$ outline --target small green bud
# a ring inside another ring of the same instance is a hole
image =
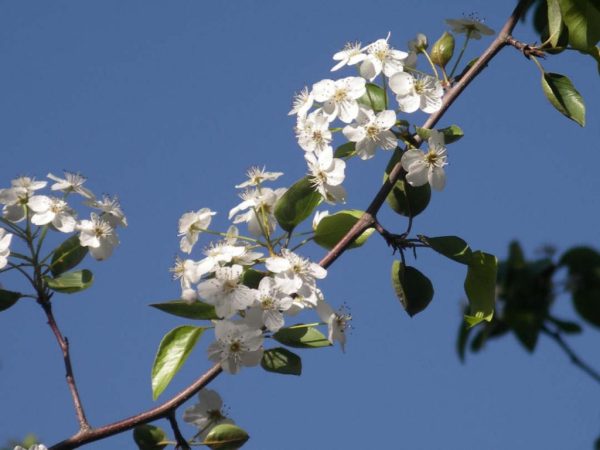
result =
[[[452,58],[454,52],[455,42],[454,36],[448,32],[444,32],[444,33],[435,43],[432,48],[430,57],[434,64],[440,67],[444,68],[446,65]]]

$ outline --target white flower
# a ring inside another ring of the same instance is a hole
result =
[[[262,331],[259,329],[251,328],[245,324],[235,323],[230,321],[223,320],[215,322],[215,334],[217,341],[211,344],[208,349],[209,360],[221,363],[224,371],[234,374],[238,372],[242,366],[255,366],[260,362],[263,352],[262,346],[263,340]]]
[[[396,94],[396,98],[400,110],[404,112],[411,113],[419,109],[426,113],[432,113],[438,111],[442,105],[442,97],[444,92],[440,82],[433,77],[427,75],[415,77],[404,72],[394,74],[390,79],[389,84],[391,90]]]
[[[314,216],[312,223],[312,226],[313,230],[316,230],[318,225],[323,218],[329,215],[329,211],[317,211]]]
[[[31,222],[36,225],[45,225],[51,223],[59,232],[69,233],[73,231],[76,227],[75,213],[66,202],[58,198],[39,195],[31,197],[28,202],[28,206],[34,213],[31,218]]]
[[[403,154],[401,160],[402,167],[407,171],[406,179],[409,184],[413,186],[422,186],[429,182],[432,188],[439,191],[443,189],[445,185],[445,173],[443,167],[447,165],[447,151],[444,145],[444,140],[443,133],[432,129],[431,136],[428,141],[429,151],[426,153],[416,149],[410,149]]]
[[[303,258],[287,249],[283,249],[280,256],[273,256],[266,259],[265,263],[266,269],[275,274],[274,279],[277,285],[282,292],[289,295],[296,294],[302,297],[304,301],[316,305],[317,296],[316,279],[322,279],[326,277],[327,270],[307,259]]]
[[[198,437],[203,440],[214,426],[221,424],[232,424],[235,422],[228,417],[223,410],[223,403],[221,398],[216,391],[208,389],[202,389],[198,395],[198,403],[186,409],[183,415],[183,420],[195,426],[199,429]]]
[[[199,233],[207,229],[210,224],[212,216],[216,214],[216,213],[207,208],[203,208],[195,212],[189,212],[182,215],[179,222],[178,236],[182,236],[180,243],[180,250],[189,254],[197,241]]]
[[[404,67],[406,58],[409,56],[408,53],[394,49],[388,44],[390,33],[385,39],[380,39],[371,44],[366,47],[368,54],[366,58],[362,63],[359,70],[362,77],[372,82],[382,71],[387,78],[398,72],[402,72]]]
[[[238,205],[230,210],[228,218],[233,220],[235,224],[244,222],[248,223],[248,228],[251,233],[256,236],[262,235],[264,230],[268,235],[275,229],[277,222],[274,216],[274,206],[277,201],[285,192],[286,188],[280,188],[275,190],[263,187],[259,189],[248,190],[239,195],[243,201]],[[244,213],[238,214],[239,211],[249,210]]]
[[[313,96],[316,101],[323,103],[322,109],[329,117],[329,121],[333,121],[337,117],[345,123],[349,123],[357,117],[359,109],[357,99],[366,93],[366,83],[364,79],[359,77],[348,77],[335,81],[328,79],[323,80],[313,85]]]
[[[36,444],[29,447],[29,450],[48,450],[46,446],[42,444]],[[18,445],[14,447],[14,450],[28,450]]]
[[[390,110],[382,111],[376,115],[372,110],[361,108],[356,124],[348,125],[344,127],[343,132],[344,136],[350,141],[356,143],[356,154],[363,160],[369,159],[374,156],[376,148],[380,147],[387,150],[395,148],[397,144],[397,137],[389,130],[396,123],[396,115],[394,111]]]
[[[332,72],[337,70],[346,65],[351,66],[363,61],[367,56],[363,52],[360,42],[353,42],[355,43],[348,42],[342,50],[334,54],[333,58],[335,61],[339,61],[331,70]]]
[[[242,279],[243,268],[239,265],[234,265],[230,267],[218,267],[215,272],[215,277],[204,281],[198,284],[197,289],[199,296],[208,303],[214,305],[216,312],[219,317],[228,318],[232,316],[239,310],[244,310],[253,304],[256,298],[256,290],[250,288],[242,284]]]
[[[262,322],[269,331],[274,332],[278,331],[284,325],[283,312],[288,310],[293,304],[293,299],[282,291],[273,278],[269,277],[264,277],[260,282],[258,287],[257,300],[262,311]]]
[[[9,246],[10,246],[13,235],[7,232],[2,228],[0,228],[0,269],[4,268],[8,262],[8,256],[10,255],[10,251]]]
[[[311,92],[309,92],[307,87],[304,87],[301,91],[295,94],[293,101],[292,109],[289,111],[288,115],[292,115],[296,114],[300,117],[306,116],[308,110],[312,107],[314,100]]]
[[[56,182],[51,187],[51,191],[59,190],[67,194],[73,192],[77,193],[90,200],[94,199],[94,194],[88,189],[82,186],[87,179],[79,174],[65,171],[64,174],[65,178],[63,179],[56,176],[50,173],[46,176]]]
[[[333,158],[333,150],[329,147],[318,154],[310,153],[306,153],[305,156],[309,170],[309,174],[310,180],[315,189],[321,194],[326,202],[331,203],[337,203],[344,202],[346,194],[345,190],[341,185],[345,178],[345,162],[338,158]]]
[[[99,217],[95,213],[91,213],[91,220],[82,220],[76,227],[80,232],[79,239],[81,246],[88,247],[90,254],[97,260],[103,260],[109,257],[112,253],[113,249],[119,242],[115,231],[108,222]]]
[[[264,166],[262,169],[258,167],[251,167],[247,172],[248,180],[242,183],[235,186],[237,188],[245,188],[251,186],[259,186],[265,181],[274,181],[284,174],[281,172],[267,172]]]
[[[19,177],[11,181],[11,188],[0,189],[0,203],[4,204],[3,211],[4,218],[13,222],[18,222],[24,219],[26,215],[25,205],[27,205],[29,198],[35,191],[43,188],[47,185],[47,181],[37,181],[33,178],[25,177]]]
[[[102,200],[92,199],[85,204],[102,211],[101,217],[108,222],[114,229],[118,226],[127,227],[127,221],[123,211],[122,210],[119,202],[117,196],[111,197],[108,195],[103,195]]]
[[[333,345],[334,341],[338,341],[343,351],[345,351],[346,335],[345,331],[349,327],[349,323],[352,318],[351,315],[345,312],[341,309],[337,312],[332,309],[330,305],[326,303],[323,299],[319,299],[316,308],[320,318],[324,322],[328,325],[328,339]]]
[[[453,32],[458,33],[463,33],[467,34],[468,38],[478,40],[484,35],[492,35],[496,32],[484,24],[475,15],[469,15],[471,16],[460,19],[446,19],[445,22],[451,26]]]
[[[329,117],[323,114],[322,110],[318,110],[305,117],[299,117],[295,130],[297,139],[300,147],[305,151],[319,153],[325,149],[330,148],[330,144],[332,140],[332,134],[329,128]]]
[[[189,259],[183,260],[177,257],[174,266],[168,270],[173,273],[173,279],[178,279],[180,280],[182,295],[181,294],[182,299],[189,303],[193,303],[198,297],[196,290],[192,288],[192,285],[198,282],[204,273],[200,267],[200,263]]]

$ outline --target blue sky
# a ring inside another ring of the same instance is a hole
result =
[[[305,174],[305,164],[293,134],[294,119],[286,116],[294,91],[330,76],[331,56],[348,41],[370,42],[392,32],[391,44],[400,49],[420,31],[433,41],[446,29],[443,19],[475,12],[498,31],[513,7],[513,2],[442,1],[303,1],[176,2],[107,0],[103,2],[0,2],[0,112],[1,186],[17,176],[78,171],[88,176],[90,189],[119,195],[131,226],[120,234],[121,245],[107,262],[85,261],[97,278],[92,289],[78,295],[55,298],[55,314],[72,346],[72,356],[84,404],[93,425],[105,424],[151,407],[150,368],[159,340],[168,330],[187,322],[146,307],[148,303],[176,298],[180,292],[168,272],[178,248],[176,224],[181,213],[206,206],[219,212],[213,224],[225,230],[228,210],[239,202],[234,187],[252,164],[286,173],[278,185],[289,185]],[[304,373],[300,378],[276,376],[255,368],[219,377],[212,386],[222,394],[235,420],[252,434],[247,449],[364,448],[445,449],[588,449],[600,432],[599,387],[574,367],[552,342],[542,338],[534,355],[527,354],[511,336],[493,343],[461,365],[453,349],[463,300],[464,268],[422,251],[416,264],[433,280],[437,295],[427,310],[411,320],[403,311],[388,280],[393,256],[383,241],[374,235],[365,247],[349,252],[331,268],[322,287],[332,305],[349,304],[354,320],[345,355],[337,348],[301,352]],[[577,54],[562,54],[543,63],[551,71],[568,74],[586,100],[588,125],[583,130],[553,110],[541,93],[538,69],[513,49],[505,49],[455,104],[439,125],[459,124],[466,138],[449,148],[448,185],[415,221],[415,232],[428,235],[460,235],[474,247],[505,257],[509,240],[520,239],[529,255],[548,242],[562,250],[581,243],[598,246],[600,223],[600,180],[597,176],[600,106],[596,65]],[[0,314],[0,441],[34,432],[49,446],[77,431],[59,351],[38,305],[24,302]],[[348,208],[364,209],[378,188],[388,155],[381,153],[367,162],[351,160],[347,169]],[[177,392],[209,366],[204,351],[211,339],[207,336],[163,396]],[[588,329],[571,343],[594,367],[600,367],[597,329]],[[97,450],[133,446],[130,432],[89,446]],[[379,218],[390,230],[404,231],[405,221],[389,211]],[[567,298],[557,298],[556,311],[566,318],[575,317]],[[527,26],[520,26],[514,34],[527,43],[536,39]],[[487,44],[480,40],[470,49],[472,57]],[[317,260],[324,252],[316,247],[308,252]],[[186,436],[195,430],[181,422]]]

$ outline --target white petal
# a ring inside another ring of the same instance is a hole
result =
[[[429,182],[432,188],[438,191],[442,191],[445,186],[445,173],[443,168],[439,167],[433,167],[429,172]]]
[[[389,81],[389,85],[391,90],[398,95],[406,95],[414,91],[414,77],[406,72],[400,72],[395,74],[391,77]]]
[[[410,185],[418,187],[424,185],[428,183],[428,176],[429,170],[427,166],[423,163],[418,162],[411,165],[410,171],[406,176],[406,180]]]

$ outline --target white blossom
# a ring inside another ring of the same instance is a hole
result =
[[[199,296],[208,303],[214,305],[217,315],[224,318],[229,318],[235,314],[238,310],[244,310],[253,304],[256,298],[256,290],[250,288],[242,284],[242,279],[243,268],[239,265],[234,265],[230,267],[218,267],[215,271],[215,276],[198,284],[197,289]]]
[[[394,111],[390,110],[381,111],[376,115],[372,110],[361,108],[355,124],[348,125],[344,127],[343,132],[344,136],[351,142],[355,142],[356,154],[363,160],[369,159],[374,156],[376,148],[380,147],[387,150],[395,148],[397,144],[397,137],[389,130],[396,123],[396,115]]]
[[[400,72],[391,77],[389,83],[390,89],[396,94],[396,98],[400,110],[404,112],[411,113],[419,109],[428,114],[438,111],[442,105],[442,97],[444,92],[440,82],[433,77],[427,75],[414,77],[414,76],[405,72]]]
[[[75,213],[64,200],[58,198],[39,195],[35,195],[30,198],[27,205],[34,213],[31,217],[31,223],[38,225],[43,225],[50,224],[60,232],[69,233],[75,230],[77,223],[75,217]]]
[[[207,208],[203,208],[195,212],[184,213],[179,220],[179,231],[178,235],[182,237],[180,241],[180,250],[189,254],[197,241],[199,233],[209,228],[212,217],[216,213]]]
[[[204,273],[201,267],[199,267],[200,263],[189,259],[183,260],[178,257],[177,256],[174,267],[169,269],[172,273],[175,280],[179,279],[180,281],[182,294],[181,293],[181,298],[188,303],[192,303],[198,299],[197,291],[192,286],[198,282]]]
[[[248,190],[239,195],[243,201],[235,207],[231,209],[228,216],[235,224],[244,222],[248,223],[248,228],[251,233],[256,236],[262,235],[263,231],[269,234],[275,229],[277,222],[274,216],[274,206],[278,199],[286,192],[286,188],[280,188],[275,190],[262,187],[262,188]],[[247,210],[242,214],[239,212]]]
[[[425,153],[417,149],[412,149],[408,150],[402,155],[401,162],[403,168],[407,171],[406,180],[411,186],[420,186],[429,183],[434,190],[442,190],[446,183],[444,168],[447,164],[447,151],[444,145],[444,138],[443,133],[432,129],[428,143],[429,151]]]
[[[346,335],[346,330],[349,326],[349,323],[352,318],[351,315],[343,311],[344,310],[335,311],[322,299],[319,300],[316,306],[317,311],[321,320],[327,324],[328,328],[328,339],[331,344],[338,340],[343,351],[345,351]]]
[[[366,48],[368,54],[365,60],[361,63],[359,71],[362,77],[372,81],[382,72],[388,78],[398,72],[403,72],[408,53],[392,48],[388,43],[390,33],[385,39],[380,39],[369,45]]]
[[[293,115],[295,114],[299,117],[307,116],[306,115],[314,103],[314,99],[311,92],[309,92],[307,87],[304,87],[301,91],[295,94],[292,104],[292,108],[287,115]]]
[[[341,51],[334,54],[333,59],[338,62],[330,71],[336,71],[346,65],[351,66],[363,61],[367,57],[362,48],[360,42],[348,42]]]
[[[329,203],[340,203],[345,201],[346,193],[345,189],[341,185],[345,178],[345,168],[346,164],[343,160],[333,157],[333,150],[329,147],[318,154],[310,153],[305,153],[305,157],[308,167],[310,180],[315,189],[320,193],[325,201]]]
[[[114,248],[119,242],[115,231],[108,222],[101,218],[96,213],[91,213],[91,220],[82,220],[75,228],[80,231],[79,239],[81,246],[88,247],[90,254],[97,260],[103,260],[107,258],[111,255]]]
[[[35,444],[31,446],[30,445],[29,450],[48,450],[46,446],[43,444]],[[16,446],[15,446],[13,450],[28,450],[18,445]]]
[[[25,207],[34,192],[43,188],[47,185],[47,181],[37,181],[33,178],[24,176],[11,180],[11,188],[0,189],[0,203],[4,205],[3,210],[3,214],[4,218],[12,222],[18,222],[24,219],[26,215],[26,211]]]
[[[288,294],[284,293],[272,277],[264,277],[259,283],[257,296],[256,298],[262,313],[262,322],[269,331],[275,332],[282,328],[284,324],[283,313],[289,309],[293,304],[293,300]]]
[[[461,19],[446,19],[445,22],[451,27],[453,32],[458,33],[465,33],[471,39],[479,40],[484,35],[492,35],[496,32],[484,24],[474,15],[470,15],[469,17],[465,17]]]
[[[263,351],[262,347],[263,341],[262,331],[260,329],[252,328],[245,324],[224,320],[215,322],[215,335],[217,340],[209,346],[208,351],[209,360],[220,363],[224,371],[234,374],[238,372],[242,366],[254,366],[258,364],[262,357]]]
[[[118,226],[127,227],[127,220],[118,200],[116,196],[112,197],[106,194],[102,196],[102,200],[93,199],[85,203],[98,210],[102,211],[101,217],[108,222],[114,229]]]
[[[0,269],[4,268],[7,264],[10,253],[9,245],[10,246],[13,235],[11,233],[7,233],[3,228],[0,228]]]
[[[332,134],[329,128],[329,117],[324,114],[320,109],[305,117],[299,117],[295,131],[299,146],[305,151],[319,153],[328,148],[331,148]]]
[[[265,181],[274,181],[284,174],[281,172],[267,172],[265,167],[261,168],[257,167],[251,167],[247,172],[248,180],[242,183],[235,186],[237,188],[245,188],[251,186],[259,186]]]
[[[324,113],[329,117],[329,121],[333,121],[337,116],[342,122],[349,123],[355,119],[358,114],[359,109],[357,99],[366,93],[366,83],[364,79],[359,77],[348,77],[334,81],[330,79],[323,80],[313,85],[313,95],[315,100],[323,104],[322,108]]]
[[[67,194],[73,192],[77,193],[90,200],[95,198],[94,194],[88,189],[83,186],[84,183],[87,179],[79,174],[66,171],[64,173],[65,178],[60,178],[50,173],[46,176],[55,182],[50,189],[54,191],[59,190]]]
[[[213,427],[220,424],[232,424],[235,422],[227,417],[223,409],[223,403],[221,398],[216,391],[208,389],[201,389],[198,395],[198,403],[186,409],[183,415],[183,420],[195,426],[199,429],[198,437],[203,441]]]

